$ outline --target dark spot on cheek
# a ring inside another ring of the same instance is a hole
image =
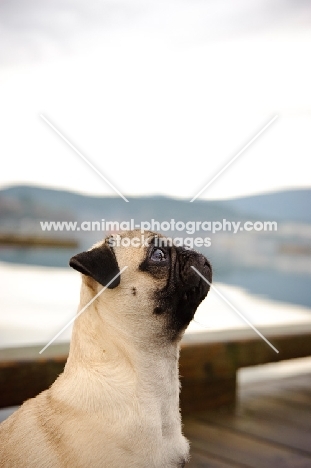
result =
[[[137,293],[137,291],[136,287],[132,287],[132,293],[135,297]]]
[[[158,306],[154,308],[154,313],[158,315],[164,312],[164,310],[160,307]]]

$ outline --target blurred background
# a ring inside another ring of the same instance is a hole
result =
[[[308,59],[311,47],[311,7],[308,1],[224,0],[113,0],[92,1],[78,0],[0,0],[0,99],[1,103],[0,240],[0,347],[6,347],[47,342],[75,315],[79,298],[80,276],[68,267],[70,257],[104,237],[105,231],[47,232],[41,230],[40,221],[127,221],[134,217],[135,221],[223,221],[277,221],[277,232],[196,232],[193,236],[211,237],[211,246],[200,249],[213,262],[215,286],[254,324],[311,322],[311,184],[309,164],[311,152],[311,71]],[[189,330],[198,331],[245,326],[240,318],[212,291],[197,313]],[[191,204],[191,199],[277,114],[277,119]],[[129,199],[128,204],[41,118],[41,113],[115,187]],[[70,340],[69,328],[58,340]]]

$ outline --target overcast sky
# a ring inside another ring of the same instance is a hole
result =
[[[200,198],[225,198],[280,189],[311,186],[309,163],[311,155],[311,70],[310,65],[311,35],[311,5],[308,1],[186,0],[104,0],[100,1],[74,0],[12,0],[0,2],[0,123],[1,127],[0,150],[1,158],[0,187],[23,183],[70,189],[91,194],[115,194],[112,188],[105,182],[39,117],[41,113],[119,190],[126,195],[162,194],[186,198],[195,196],[275,115],[279,116],[256,141],[201,194]]]

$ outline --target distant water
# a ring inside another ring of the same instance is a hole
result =
[[[79,274],[68,268],[42,267],[38,266],[11,264],[0,262],[0,281],[1,285],[0,292],[0,347],[9,346],[44,343],[52,338],[76,313],[79,302],[79,292],[81,279]],[[59,340],[69,341],[71,334],[71,330],[67,329]]]
[[[282,269],[274,268],[274,259],[272,256],[270,269],[267,265],[261,266],[249,266],[237,264],[219,268],[216,262],[215,266],[215,275],[216,280],[229,285],[241,287],[252,294],[266,298],[295,305],[299,305],[311,308],[311,275],[309,271],[305,271],[289,267]],[[294,267],[294,258],[292,261]]]
[[[34,344],[46,344],[63,327],[75,316],[79,302],[79,293],[81,281],[80,275],[69,267],[65,268],[15,264],[6,262],[0,262],[0,347]],[[279,301],[275,301],[252,294],[240,287],[216,282],[216,288],[256,326],[278,323],[278,324],[311,321],[311,307],[304,307]],[[196,312],[195,321],[189,327],[189,331],[217,330],[227,328],[238,328],[246,326],[244,322],[212,290]],[[58,339],[58,341],[69,341],[71,334],[70,327]],[[285,282],[284,289],[288,286]]]
[[[52,267],[68,267],[69,261],[70,258],[77,253],[77,248],[49,248],[51,249],[36,247],[31,247],[27,248],[23,247],[18,248],[14,247],[10,248],[0,248],[0,262],[6,262],[21,265],[30,265]]]
[[[311,268],[295,268],[300,261],[296,259],[287,259],[288,264],[286,269],[278,268],[274,268],[278,258],[271,257],[268,265],[245,265],[236,258],[221,257],[213,252],[205,251],[204,253],[212,261],[214,272],[214,281],[243,288],[251,294],[258,295],[265,298],[311,308]],[[10,264],[23,265],[31,265],[45,267],[51,267],[68,268],[69,259],[77,253],[77,248],[50,249],[42,248],[26,248],[0,248],[0,261]],[[88,249],[89,245],[78,248],[78,250]],[[304,260],[304,265],[307,261],[310,265],[310,260]]]

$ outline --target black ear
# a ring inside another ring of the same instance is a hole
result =
[[[74,256],[70,260],[69,265],[76,270],[95,279],[99,283],[105,287],[120,271],[114,252],[111,248],[104,244],[100,247],[96,247],[91,250],[80,253]],[[112,289],[119,285],[120,281],[120,276],[118,276],[107,288]]]

